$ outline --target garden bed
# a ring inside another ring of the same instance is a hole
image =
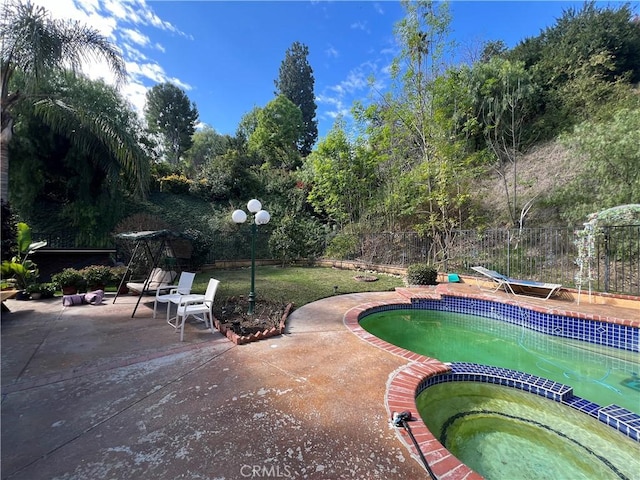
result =
[[[222,305],[214,309],[214,326],[231,341],[239,345],[261,340],[282,334],[285,329],[287,317],[293,309],[293,303],[286,304],[261,300],[256,300],[253,315],[248,314],[249,303],[247,297],[231,297]]]

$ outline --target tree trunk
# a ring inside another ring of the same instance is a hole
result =
[[[0,199],[8,203],[9,200],[9,186],[8,182],[9,176],[9,156],[8,145],[12,135],[12,121],[7,126],[3,128],[0,134]]]

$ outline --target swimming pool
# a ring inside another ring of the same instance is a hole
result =
[[[445,287],[441,293],[432,291],[415,295],[410,292],[405,293],[406,301],[390,304],[385,302],[364,304],[350,310],[344,316],[345,325],[355,334],[371,344],[407,359],[411,362],[392,374],[387,385],[386,406],[389,414],[409,409],[416,412],[416,399],[425,389],[442,382],[452,382],[473,381],[503,385],[519,389],[560,402],[617,430],[630,438],[636,448],[640,439],[640,415],[614,405],[604,407],[575,395],[570,386],[518,371],[472,363],[457,363],[445,364],[439,359],[398,347],[367,332],[359,323],[362,319],[373,313],[404,309],[425,309],[478,315],[513,324],[518,327],[562,338],[562,342],[572,343],[575,339],[587,339],[591,345],[616,348],[614,352],[627,351],[637,355],[639,325],[638,321],[621,320],[581,314],[573,317],[567,312],[557,312],[550,308],[526,305],[521,302],[499,301],[481,294],[451,295]],[[412,427],[416,434],[420,455],[426,456],[438,476],[445,475],[449,478],[477,478],[476,473],[445,449],[420,418],[415,418]],[[418,461],[418,452],[404,434],[398,436]],[[622,380],[636,381],[632,375]]]
[[[375,336],[399,347],[445,362],[466,362],[497,366],[528,373],[570,385],[576,395],[603,406],[616,404],[640,415],[640,352],[622,349],[541,333],[530,329],[521,322],[510,323],[500,319],[449,311],[415,308],[389,310],[368,315],[360,320],[360,325]]]

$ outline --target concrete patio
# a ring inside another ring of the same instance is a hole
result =
[[[301,307],[288,318],[286,334],[240,347],[196,322],[186,325],[184,343],[163,318],[152,319],[152,303],[145,298],[133,319],[131,315],[137,297],[121,296],[114,305],[109,295],[100,306],[87,305],[63,308],[60,298],[36,301],[6,300],[11,312],[2,315],[2,431],[1,478],[6,479],[240,479],[244,478],[375,479],[427,479],[427,473],[398,439],[385,410],[385,393],[389,376],[407,361],[363,342],[343,325],[343,315],[349,308],[372,301],[401,301],[407,298],[396,292],[339,295]],[[636,310],[605,305],[579,305],[558,300],[538,304],[571,310],[577,309],[624,318],[636,314]],[[472,289],[470,285],[451,286],[460,289]]]
[[[153,320],[151,303],[141,303],[134,318],[130,317],[137,297],[119,297],[114,305],[110,296],[99,306],[87,305],[63,308],[61,299],[30,301],[7,300],[11,312],[2,316],[2,479],[126,479],[357,478],[425,478],[425,471],[399,442],[385,412],[384,397],[388,375],[406,361],[367,345],[347,330],[341,321],[345,311],[374,297],[394,298],[395,292],[377,294],[342,295],[308,305],[292,312],[285,335],[238,347],[218,333],[213,334],[198,322],[186,325],[184,342],[162,318]]]

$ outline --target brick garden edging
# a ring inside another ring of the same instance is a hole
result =
[[[219,320],[214,318],[214,327],[224,335],[231,341],[237,345],[245,344],[280,335],[285,332],[286,320],[293,307],[293,303],[289,303],[286,307],[278,327],[273,327],[269,329],[246,336],[241,336],[235,333],[231,328],[227,328],[225,325],[221,324]]]

